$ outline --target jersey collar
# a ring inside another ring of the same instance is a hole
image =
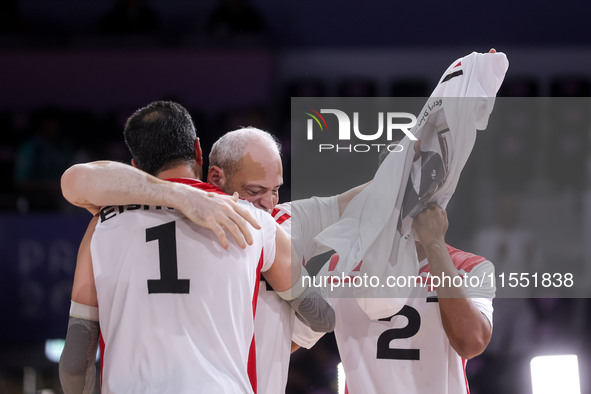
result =
[[[188,178],[167,178],[166,181],[174,182],[179,183],[185,184],[190,186],[198,188],[207,192],[213,192],[226,195],[221,189],[216,186],[210,184],[196,179]]]

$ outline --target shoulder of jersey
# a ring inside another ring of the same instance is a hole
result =
[[[212,192],[224,195],[226,195],[226,193],[216,186],[196,179],[188,178],[169,178],[164,180],[168,181],[185,184],[208,192]]]
[[[277,223],[278,224],[280,225],[291,218],[291,204],[292,203],[288,202],[287,203],[283,203],[278,205],[272,210],[271,215]]]
[[[475,267],[481,263],[482,263],[488,260],[481,256],[476,255],[472,253],[463,251],[455,248],[449,245],[446,245],[451,258],[456,268],[469,272]]]

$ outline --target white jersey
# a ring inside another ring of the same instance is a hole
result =
[[[395,393],[412,394],[450,394],[469,393],[465,372],[466,360],[460,357],[451,346],[443,328],[436,293],[427,287],[417,287],[402,309],[392,317],[371,321],[353,298],[331,298],[336,316],[335,336],[346,376],[348,390],[350,394]],[[448,246],[448,251],[460,275],[490,278],[494,273],[493,264],[483,258]],[[479,289],[467,288],[468,295],[477,308],[492,322],[492,300],[495,294],[495,285],[487,281]],[[323,335],[313,332],[303,325],[296,324],[294,335],[305,347],[310,348]],[[419,275],[426,278],[430,272],[427,260],[420,262]]]
[[[107,393],[252,393],[256,391],[254,352],[254,306],[257,294],[259,273],[268,269],[275,259],[275,224],[270,215],[246,202],[239,202],[262,226],[261,231],[250,227],[255,243],[243,250],[233,242],[227,251],[222,248],[213,232],[192,223],[179,212],[168,208],[134,205],[103,208],[91,242],[91,250],[98,301],[103,355],[102,392]],[[213,190],[210,185],[199,183],[198,187]]]
[[[276,394],[285,392],[287,382],[293,327],[296,320],[293,309],[276,294],[265,281],[261,280],[255,320],[258,390],[259,394]],[[318,233],[336,221],[339,217],[337,197],[313,198],[277,205],[272,212],[272,216],[281,227],[290,235],[297,254],[301,259],[324,251],[312,240]]]
[[[370,276],[392,275],[401,276],[412,276],[418,271],[418,261],[405,259],[416,254],[412,225],[415,216],[433,201],[445,209],[457,186],[461,172],[473,148],[478,130],[485,129],[494,103],[494,99],[509,65],[506,56],[501,53],[473,53],[452,62],[445,72],[418,116],[416,124],[410,130],[420,141],[420,154],[415,154],[413,141],[407,135],[399,142],[404,151],[388,155],[378,169],[371,183],[349,203],[338,223],[319,235],[318,240],[336,251],[342,260],[337,267],[337,273],[349,274],[360,261],[365,261],[364,272]],[[397,313],[403,304],[402,300],[411,296],[404,287],[359,287],[356,292],[358,302],[368,316],[374,320]],[[382,303],[375,301],[378,296],[387,299],[397,298],[397,303]]]

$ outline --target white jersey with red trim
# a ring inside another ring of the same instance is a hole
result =
[[[335,336],[346,377],[349,394],[395,393],[430,394],[448,394],[469,393],[465,370],[466,360],[462,359],[451,346],[443,328],[436,293],[427,287],[416,287],[404,307],[394,316],[378,320],[370,320],[354,298],[331,298],[336,316]],[[481,257],[448,246],[448,251],[460,275],[475,276],[482,280],[482,287],[468,287],[466,291],[471,300],[492,324],[492,300],[495,294],[495,285],[489,281],[494,275],[494,268],[491,262]],[[305,326],[296,324],[294,336],[309,349],[322,335],[311,331]],[[422,260],[419,273],[428,283],[430,271],[427,261]]]
[[[213,232],[192,223],[179,212],[168,208],[134,205],[103,208],[91,242],[91,250],[98,301],[103,350],[102,389],[103,393],[248,393],[256,392],[254,353],[254,310],[258,288],[258,275],[269,268],[275,259],[275,224],[270,215],[246,202],[239,202],[262,226],[261,231],[250,227],[255,243],[244,250],[231,241],[229,251],[222,248]]]
[[[255,328],[257,363],[258,393],[263,394],[276,394],[285,392],[287,382],[293,327],[296,318],[291,307],[279,297],[265,281],[261,279],[255,322]],[[329,197],[323,198],[313,197],[309,199],[277,205],[272,212],[272,216],[283,229],[290,234],[296,253],[302,258],[326,251],[314,242],[313,238],[322,230],[338,220],[339,216],[337,197]]]

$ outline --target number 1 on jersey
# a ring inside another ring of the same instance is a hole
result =
[[[146,229],[146,242],[157,240],[158,242],[160,274],[161,279],[148,279],[148,294],[172,293],[179,294],[189,294],[190,279],[178,279],[176,243],[176,230],[175,221]]]

